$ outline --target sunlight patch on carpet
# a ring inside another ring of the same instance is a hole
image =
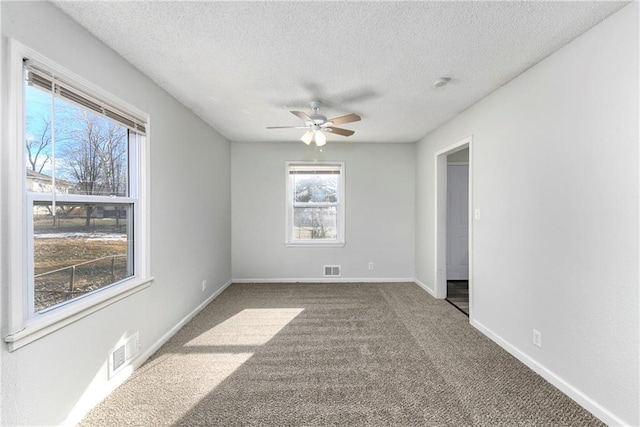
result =
[[[290,322],[304,310],[303,308],[271,308],[269,309],[245,309],[237,314],[186,343],[184,347],[199,346],[256,346],[266,344]]]

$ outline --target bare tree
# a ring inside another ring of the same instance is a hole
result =
[[[126,189],[126,176],[127,130],[123,127],[85,110],[77,110],[76,114],[75,127],[69,131],[69,140],[65,145],[64,151],[65,169],[70,178],[77,183],[77,191],[82,194],[93,195],[121,195]],[[90,220],[92,216],[94,207],[89,204],[86,208],[86,227],[90,226]]]
[[[102,159],[105,189],[109,195],[116,196],[124,196],[128,195],[128,158],[127,129],[119,125],[109,122],[107,128],[107,134],[108,136],[102,149]],[[122,212],[122,208],[118,208],[114,211],[116,222],[116,227],[120,226],[120,221]]]
[[[123,127],[108,121],[105,131],[105,138],[104,143],[101,148],[102,164],[102,169],[104,184],[104,191],[111,195],[122,196],[127,195],[127,168],[128,164],[127,159],[127,130]]]
[[[320,203],[326,202],[333,203],[337,202],[337,176],[325,175],[302,175],[294,182],[294,191],[295,201],[299,203],[307,203],[311,202]],[[310,207],[302,209],[296,209],[294,212],[294,225],[300,229],[305,228],[311,232],[311,238],[323,238],[327,237],[327,231],[325,227],[324,217],[331,208],[321,207]]]
[[[39,117],[38,123],[34,123],[34,121],[29,118],[27,120],[27,127],[29,130],[37,132],[37,134],[26,138],[26,148],[29,164],[32,171],[41,173],[46,164],[50,161],[51,157],[50,149],[51,143],[51,119],[43,115]]]

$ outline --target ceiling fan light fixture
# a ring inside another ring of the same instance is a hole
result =
[[[318,130],[319,131],[315,131],[315,138],[316,146],[320,147],[326,144],[326,137],[323,132]]]
[[[314,132],[310,130],[309,130],[305,132],[300,139],[303,142],[307,145],[309,145],[312,141],[314,137]]]

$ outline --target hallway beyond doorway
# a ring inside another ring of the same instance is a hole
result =
[[[469,293],[468,280],[447,280],[447,295],[446,300],[467,316],[469,316]]]

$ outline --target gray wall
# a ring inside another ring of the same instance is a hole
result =
[[[61,423],[72,411],[80,411],[95,402],[111,385],[107,381],[106,356],[120,338],[136,331],[140,333],[141,355],[146,352],[177,324],[231,278],[230,143],[116,54],[79,27],[49,3],[2,2],[2,42],[11,37],[151,115],[150,151],[151,199],[151,274],[155,279],[150,287],[11,353],[2,344],[0,351],[2,394],[2,425],[51,425]],[[3,274],[2,329],[6,334],[6,276]],[[209,281],[207,292],[200,291],[202,279]],[[7,253],[2,253],[2,267],[6,271]],[[7,218],[3,207],[2,217]]]
[[[322,280],[322,265],[342,265],[342,280],[411,280],[414,276],[413,240],[414,228],[414,144],[355,144],[331,139],[321,152],[300,142],[272,143],[232,143],[233,280]],[[345,162],[346,196],[346,246],[339,248],[317,248],[285,247],[285,163],[289,160],[329,160]],[[374,271],[368,270],[369,261],[374,262]]]
[[[472,134],[472,208],[481,209],[481,219],[473,222],[472,322],[531,366],[613,425],[638,425],[639,308],[638,192],[638,115],[638,4],[634,2],[427,136],[417,146],[416,278],[434,291],[433,240],[434,220],[434,153]],[[542,331],[542,349],[532,345],[532,329]]]
[[[447,158],[447,163],[465,163],[469,161],[469,150],[470,149],[466,148],[465,149],[458,151],[448,155]]]

